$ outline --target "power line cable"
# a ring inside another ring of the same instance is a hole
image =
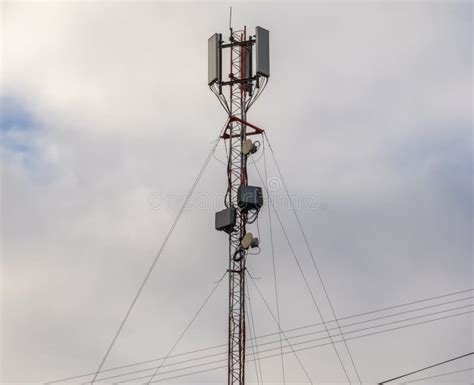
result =
[[[216,370],[227,368],[226,364],[225,366],[214,367],[216,368],[211,368],[195,372],[169,377],[153,381],[155,382],[153,383],[165,381],[169,380],[197,374],[199,374]],[[322,344],[312,347],[311,348],[320,347],[330,345],[330,343],[325,343],[327,344]],[[346,339],[349,340],[355,339],[358,338],[362,338],[359,336],[355,337],[353,337]],[[294,350],[297,351],[307,350],[310,348],[304,348],[302,349]],[[441,319],[450,318],[458,315],[453,315],[455,316],[449,316]],[[282,354],[289,354],[292,352],[285,352]],[[262,359],[270,358],[272,357],[265,357]],[[374,334],[370,334],[368,335],[379,334],[377,333],[372,333]],[[274,356],[278,356],[280,354],[278,354]],[[461,315],[466,313],[461,313],[463,314],[458,314]],[[469,312],[467,313],[471,313],[473,312]],[[390,331],[392,330],[388,330],[386,331]],[[342,342],[342,339],[341,341],[338,342]],[[468,369],[471,370],[473,369]],[[448,373],[451,374],[453,373]]]
[[[290,196],[287,186],[280,168],[278,163],[273,149],[268,139],[266,132],[263,133],[268,143],[269,148],[275,163],[277,169],[281,179],[291,207],[297,221],[300,230],[305,242],[307,248],[310,255],[322,287],[326,298],[329,304],[333,317],[333,318],[337,320],[337,318],[332,302],[330,298],[319,268],[317,264],[308,240],[296,210]],[[344,336],[341,337],[344,341],[344,345],[347,351],[353,367],[357,376],[360,385],[363,385],[356,365],[349,347],[344,338]]]
[[[414,320],[440,314],[473,306],[473,304],[449,309],[431,313],[399,320],[350,331],[344,334],[353,334],[395,324]],[[208,358],[225,355],[227,352],[222,352],[214,354],[199,357],[168,364],[161,366],[172,366]],[[100,378],[100,380],[107,380],[133,374],[143,373],[157,368],[156,367],[152,367],[122,374]],[[226,362],[225,358],[224,360],[220,360],[203,363],[189,367],[181,368],[165,372],[164,373],[174,372],[188,368],[198,367],[220,362]],[[288,340],[297,339],[325,332],[325,330],[319,330],[314,332],[288,337]],[[293,343],[293,347],[327,339],[328,337],[317,338]],[[369,320],[367,321],[358,322],[351,324],[343,325],[342,328],[350,327],[362,323],[368,323],[373,321]],[[276,344],[278,340],[262,343],[261,342],[260,346]],[[274,348],[270,348],[262,351],[262,353],[278,350],[278,347]],[[134,380],[148,378],[149,374],[145,376],[132,379]],[[340,334],[332,335],[332,336],[337,338]],[[328,330],[339,330],[335,327]],[[249,348],[253,348],[253,344],[252,346]]]
[[[419,322],[388,329],[351,337],[349,340],[356,339],[363,337],[379,334],[390,331],[397,330],[413,326],[420,325],[439,320],[447,319],[457,316],[473,313],[473,310],[461,313],[453,314],[433,319],[421,321]],[[346,334],[354,334],[363,331],[371,330],[376,328],[404,322],[432,315],[440,314],[467,307],[465,306],[458,308],[450,309],[422,316],[414,317],[371,327],[354,330],[346,333]],[[165,372],[161,372],[160,375],[199,367],[221,362],[226,362],[226,359],[220,359],[171,370]],[[156,369],[156,367],[152,367],[146,369],[114,375],[114,376],[100,378],[101,381],[135,374],[142,373]],[[293,350],[295,346],[299,346],[314,342],[326,340],[329,337],[322,337],[293,343],[289,346],[285,346],[285,348],[289,347]],[[177,362],[172,364],[167,364],[162,366],[172,366],[197,360],[209,358],[213,356],[221,356],[226,354],[226,352],[205,356]],[[312,349],[317,347],[330,345],[331,342],[295,349],[295,352]],[[119,382],[120,383],[149,378],[150,374]],[[264,349],[259,353],[265,353],[279,350],[279,347]],[[268,356],[263,357],[265,358],[270,358],[279,356],[282,353],[281,352]],[[261,344],[261,346],[279,342],[277,341]],[[295,336],[293,337],[288,337],[288,340],[302,337],[300,336]],[[311,334],[316,334],[324,332],[324,330],[322,330]],[[292,353],[292,350],[282,354]],[[337,337],[341,334],[337,334],[333,337]],[[337,327],[332,329],[333,330],[337,330]],[[343,342],[339,340],[335,342]]]
[[[148,270],[124,316],[98,367],[90,384],[93,385],[98,375],[106,361],[127,320],[153,271],[161,255],[171,236],[183,213],[188,201],[201,178],[220,140],[221,134],[227,125],[227,121],[213,145],[191,187],[186,196],[184,201],[171,226],[161,246],[151,264]]]
[[[474,287],[470,289],[468,289],[451,293],[445,294],[414,301],[409,302],[398,305],[391,306],[378,309],[354,315],[343,317],[338,318],[338,321],[367,315],[372,314],[379,312],[396,309],[396,308],[408,306],[421,303],[435,300],[447,297],[465,293],[474,291]],[[331,320],[329,322],[333,322],[336,320]],[[468,297],[471,298],[473,297]]]
[[[370,333],[365,334],[357,336],[346,338],[346,340],[353,340],[369,336],[371,336],[391,331],[398,330],[409,327],[414,326],[426,324],[430,322],[446,319],[468,314],[472,314],[474,311],[469,311],[467,312],[459,313],[452,315],[441,317],[434,319],[416,323],[409,325],[402,326],[381,331]],[[300,348],[294,349],[295,352],[299,352],[308,350],[320,347],[331,345],[331,341],[326,343],[324,343],[307,347]],[[272,355],[262,357],[261,359],[267,359],[280,356],[280,353],[277,353]],[[343,343],[342,339],[335,342],[339,343]],[[293,353],[288,351],[282,354],[288,354]],[[276,350],[275,348],[271,350]],[[327,337],[324,338],[327,339]]]
[[[212,371],[221,369],[228,368],[228,366],[227,365],[223,365],[215,368],[206,369],[199,371],[185,374],[174,376],[169,377],[153,381],[153,383],[171,380],[188,376],[197,375],[195,374],[200,374]]]
[[[273,210],[278,221],[281,227],[290,249],[290,250],[297,265],[304,282],[319,316],[321,319],[323,324],[327,330],[326,322],[318,305],[313,292],[312,291],[306,276],[295,252],[291,242],[281,219],[277,212],[269,193],[266,185],[256,164],[254,164],[256,170],[260,180],[266,190],[270,206]],[[338,359],[347,380],[350,384],[352,383],[350,379],[349,375],[343,361],[335,344],[333,344],[333,349]],[[329,332],[327,332],[330,339],[332,338]]]
[[[404,303],[397,305],[378,309],[367,312],[357,314],[339,318],[339,321],[351,319],[388,310],[391,310],[412,305],[435,300],[474,291],[474,289],[465,289],[467,290],[458,291],[409,302]],[[127,368],[163,360],[165,358],[163,357],[153,359],[106,369],[100,372],[103,373]],[[219,348],[226,346],[226,344],[222,344],[172,355],[168,358],[174,358]],[[47,382],[44,384],[49,385],[54,383],[66,381],[93,375],[96,372],[90,372],[85,374],[69,377]],[[322,322],[284,330],[287,333],[294,331],[301,330],[321,325]],[[255,339],[259,339],[281,334],[279,330],[278,332],[266,334],[253,338]],[[463,299],[446,302],[441,304],[428,307],[434,307],[457,302],[472,298],[474,297],[463,298]],[[385,318],[394,317],[398,315],[406,313],[406,311],[395,313],[390,315],[384,316]],[[413,309],[409,312],[416,312],[427,307],[423,307],[423,308]],[[326,322],[328,323],[335,322],[333,319]],[[372,321],[371,319],[366,322]],[[383,317],[379,317],[380,320]]]
[[[461,299],[447,302],[437,305],[432,305],[416,309],[401,312],[391,315],[382,316],[363,321],[360,321],[340,326],[343,328],[376,321],[397,316],[404,314],[410,313],[417,312],[435,307],[454,303],[474,298],[474,297],[469,297]],[[443,311],[425,314],[419,316],[413,317],[416,318],[423,317],[429,315],[437,314],[443,312],[449,311],[450,309]],[[307,335],[313,335],[311,334],[322,332],[321,330],[317,332],[313,332],[299,335],[294,337],[299,337]],[[474,305],[472,304],[468,305],[462,306],[453,309],[465,308]],[[327,330],[335,330],[340,328],[335,326],[334,328],[330,328]],[[375,325],[371,327],[379,327]],[[297,330],[301,330],[301,328]]]
[[[253,356],[255,357],[248,362],[253,362],[260,360],[268,359],[278,357],[282,354],[284,355],[299,352],[330,345],[330,342],[315,345],[306,347],[295,348],[295,346],[300,346],[311,342],[315,342],[327,339],[329,337],[323,337],[315,339],[291,344],[292,345],[285,346],[285,348],[289,347],[291,350],[260,357]],[[474,312],[472,311],[441,317],[431,320],[424,321],[412,324],[375,332],[347,338],[348,340],[357,339],[363,337],[379,334],[390,331],[397,330],[412,326],[420,325],[439,320],[450,318],[461,315],[472,313]],[[180,371],[192,369],[208,365],[226,362],[226,359],[222,359],[189,366],[182,368],[174,369],[160,373],[160,375],[178,372]],[[117,384],[144,379],[149,377],[149,375],[137,377],[130,379],[121,381],[115,383]],[[100,380],[105,380],[119,377],[127,375],[134,374],[134,372],[116,376],[103,378]],[[269,353],[280,349],[278,348],[271,348],[261,351],[261,353]],[[168,377],[165,379],[160,379],[153,382],[160,382],[168,379],[180,377],[179,375],[175,377]],[[347,334],[356,333],[367,329],[360,329],[345,333]],[[342,339],[337,341],[338,343],[343,342]],[[340,337],[341,333],[334,336]],[[150,368],[146,370],[151,370],[155,368]],[[214,370],[222,367],[218,367],[213,369]]]
[[[473,311],[469,311],[452,315],[416,323],[410,325],[406,325],[377,332],[369,333],[363,335],[346,338],[346,340],[353,340],[369,336],[371,336],[387,332],[424,324],[435,321],[447,319],[467,314],[473,313]],[[271,358],[278,357],[282,354],[294,354],[298,352],[305,351],[317,348],[326,346],[331,345],[331,342],[310,346],[297,349],[293,349],[290,351],[281,353],[281,352],[272,355],[261,357],[262,360]],[[190,373],[185,375],[169,377],[153,381],[153,383],[158,382],[189,375],[216,370],[221,368],[225,368],[228,366],[224,365],[219,367],[208,369],[202,371]],[[274,350],[279,350],[279,347],[276,348],[267,350],[267,351]],[[342,342],[342,340],[338,340],[337,343]],[[225,359],[220,361],[226,361]],[[255,360],[249,360],[251,362]],[[206,364],[201,364],[202,366]],[[183,368],[184,370],[188,368]]]
[[[352,340],[375,335],[380,334],[391,331],[399,330],[405,328],[414,326],[421,325],[436,321],[455,317],[468,314],[472,314],[474,311],[469,311],[446,316],[440,317],[433,319],[419,322],[408,325],[401,326],[388,329],[380,331],[359,335],[352,337],[347,338],[347,340]],[[299,352],[308,350],[320,347],[331,345],[331,342],[305,347],[295,349],[295,352]],[[280,352],[272,355],[262,357],[261,359],[266,359],[276,357],[280,355]],[[278,350],[278,348],[271,348],[260,352],[263,353]],[[301,342],[299,343],[294,343],[292,347],[302,345],[308,342]],[[328,337],[324,337],[320,339],[315,339],[314,341],[326,339]],[[343,343],[342,339],[335,341],[338,343]],[[354,333],[358,331],[352,331],[345,334]],[[282,354],[288,354],[293,353],[289,351]],[[340,334],[335,335],[340,337]]]
[[[351,334],[363,331],[370,330],[386,326],[404,322],[422,318],[429,316],[440,314],[456,310],[464,309],[473,305],[468,305],[445,310],[443,311],[430,313],[430,314],[420,316],[412,317],[406,319],[389,322],[382,324],[350,331],[349,331],[344,334]],[[300,342],[296,342],[292,345],[295,346],[325,339],[329,337],[322,337]],[[289,337],[289,339],[299,338],[324,332],[325,331],[319,331],[307,334],[293,337]],[[338,334],[333,334],[332,337],[337,337],[342,336],[343,332]],[[336,327],[328,330],[340,330]],[[262,343],[261,346],[266,344]],[[347,326],[352,326],[351,324]]]
[[[474,370],[474,366],[470,368],[453,371],[446,373],[435,375],[414,380],[402,383],[402,385],[412,383],[430,379],[443,377],[446,376],[459,373],[465,372],[469,371]]]
[[[469,297],[451,301],[441,303],[436,305],[432,305],[415,309],[413,309],[396,313],[378,317],[369,319],[368,320],[360,321],[345,325],[342,325],[342,328],[359,324],[367,323],[372,322],[379,320],[398,316],[404,314],[415,312],[454,303],[463,301],[474,298],[473,296]],[[321,325],[323,323],[317,323],[295,328],[285,330],[287,333],[290,332],[306,329]],[[272,333],[265,335],[260,336],[257,338],[263,338],[274,335],[279,333]],[[340,321],[344,319],[350,319],[355,317],[346,317],[338,320]],[[338,329],[337,328],[330,328],[329,330]],[[333,322],[335,321],[329,321],[326,323]],[[471,304],[467,306],[472,306]]]
[[[228,361],[226,360],[228,359],[218,359],[220,360],[216,360],[205,363],[192,365],[182,368],[173,369],[159,373],[156,375],[161,375],[178,372],[190,369],[192,369],[208,365],[215,364]],[[150,377],[150,375],[144,375],[146,376],[137,377],[125,380],[114,382],[114,384],[130,383],[128,382],[133,381],[134,381],[146,379]],[[156,382],[163,381],[163,379],[159,379],[159,380],[152,381],[152,383]]]
[[[470,353],[465,354],[446,360],[426,367],[407,373],[378,383],[378,385],[382,385],[396,380],[405,377],[433,368],[439,366],[458,360],[472,355],[474,354],[474,352],[470,352]]]

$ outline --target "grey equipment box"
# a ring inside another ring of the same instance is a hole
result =
[[[245,213],[251,210],[258,210],[262,207],[263,203],[263,196],[261,187],[251,186],[247,186],[241,185],[238,190],[237,195],[237,199],[238,205],[241,211],[241,212]]]
[[[215,226],[216,230],[220,231],[224,231],[229,233],[233,232],[236,222],[236,209],[233,207],[231,207],[215,213]]]

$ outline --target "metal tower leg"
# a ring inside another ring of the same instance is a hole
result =
[[[228,342],[228,385],[243,385],[245,381],[245,342],[246,338],[245,321],[245,272],[246,256],[241,247],[241,240],[246,232],[246,214],[238,213],[236,230],[229,235],[229,319]],[[229,121],[229,131],[230,135],[229,139],[228,180],[228,206],[237,207],[237,191],[240,185],[247,185],[246,164],[246,158],[242,153],[242,144],[246,136],[246,125],[236,121]],[[246,90],[242,84],[237,83],[230,86],[230,102],[231,116],[238,116],[245,122],[245,110]],[[243,52],[245,48],[239,45],[231,47],[230,78],[242,78],[242,73],[245,65]],[[246,41],[245,31],[233,32],[231,29],[231,41],[235,42]]]

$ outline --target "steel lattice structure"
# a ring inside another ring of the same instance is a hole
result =
[[[229,42],[224,44],[219,33],[209,39],[210,54],[209,85],[228,114],[227,124],[221,138],[226,141],[227,155],[227,189],[224,203],[227,209],[233,210],[239,206],[238,195],[239,189],[243,186],[248,186],[247,167],[247,159],[249,154],[244,152],[243,148],[248,136],[263,133],[263,130],[247,122],[247,111],[262,92],[268,80],[268,75],[252,74],[252,57],[253,48],[257,43],[256,36],[247,37],[246,26],[241,30],[234,30],[231,26],[230,31]],[[228,272],[229,276],[228,356],[228,385],[241,385],[245,383],[246,318],[245,309],[245,282],[247,251],[241,244],[246,233],[250,215],[248,211],[242,210],[236,210],[235,218],[231,229],[227,228],[229,244],[228,254],[229,258]],[[222,52],[223,48],[228,48],[230,58],[229,63],[230,70],[227,81],[222,81]],[[228,87],[228,93],[223,91],[223,87]],[[258,214],[258,208],[255,214],[255,219]]]

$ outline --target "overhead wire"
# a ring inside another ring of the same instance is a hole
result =
[[[308,350],[329,345],[331,344],[330,342],[297,348],[294,347],[306,344],[310,342],[315,342],[327,339],[327,337],[320,338],[308,341],[294,343],[285,347],[285,348],[290,347],[289,351],[280,352],[261,357],[262,356],[256,357],[254,354],[252,359],[248,360],[248,362],[253,362],[260,360],[268,359],[277,357],[281,354],[285,355]],[[349,337],[348,340],[351,340],[401,329],[408,327],[425,324],[433,321],[446,319],[462,315],[473,313],[473,311],[467,312],[441,317],[431,320],[423,321],[412,324],[375,332]],[[193,365],[182,368],[173,369],[159,374],[162,375],[196,368],[217,363],[226,362],[225,358],[220,360],[216,360],[200,364]],[[116,384],[139,380],[150,377],[149,376],[137,377],[117,382],[115,382]],[[152,383],[159,382],[169,379],[181,377],[179,375],[172,377],[162,378],[152,382]],[[261,351],[261,353],[273,352],[274,351],[279,350],[278,346],[277,348],[271,348]],[[204,371],[217,370],[226,366],[221,366]],[[365,329],[359,329],[361,330],[352,331],[346,334],[355,333]],[[106,377],[102,380],[119,377],[120,376]],[[128,373],[121,376],[129,375],[135,373]],[[338,344],[343,340],[337,340]],[[194,372],[195,373],[199,373],[202,371]]]
[[[449,304],[463,301],[474,298],[473,296],[464,298],[450,301],[439,304],[422,307],[420,308],[403,311],[396,313],[378,317],[345,325],[341,326],[344,327],[353,326],[359,324],[367,323],[398,316],[404,314],[415,312]],[[285,330],[287,332],[291,332],[305,329],[310,328],[324,324],[322,322]],[[340,318],[339,317],[339,321],[350,319],[357,317],[375,313],[378,311],[374,311],[369,313],[362,313],[357,316],[351,316]],[[258,338],[264,338],[270,336],[278,334],[276,333],[266,334]],[[335,322],[334,319],[326,322],[328,323]],[[335,330],[333,328],[328,330]]]
[[[346,332],[345,334],[353,334],[409,321],[411,321],[435,315],[438,315],[474,306],[471,303],[470,305],[462,306],[417,316],[375,325]],[[193,358],[161,366],[163,367],[173,366],[227,354],[227,352],[221,352],[200,357]],[[127,375],[142,373],[156,369],[156,367],[152,367],[122,374],[100,378],[100,380],[107,380],[120,377]],[[184,368],[176,369],[160,373],[163,374],[183,370],[189,368],[193,368],[226,361],[226,359],[222,359],[203,363]],[[329,337],[321,337],[292,343],[292,347],[303,345],[327,339]],[[317,331],[288,337],[288,340],[298,339],[326,332],[323,330],[319,330]],[[364,323],[369,323],[375,320],[368,320],[344,325],[341,327],[347,328]],[[279,346],[260,351],[258,354],[279,350]],[[378,334],[382,332],[403,328],[407,325],[393,329],[383,330],[368,334],[369,335]],[[278,343],[278,340],[274,341],[260,343],[260,347]],[[149,378],[149,374],[145,376],[134,378],[134,380]],[[415,325],[430,322],[433,320],[426,320],[413,325]],[[246,348],[251,350],[255,345],[256,341],[254,339],[254,344]],[[329,328],[329,331],[338,330],[338,327]],[[342,334],[334,334],[333,337],[338,337]],[[457,315],[472,313],[472,311],[470,312],[462,313]],[[270,356],[272,357],[279,356],[277,354]],[[331,344],[325,342],[324,346]],[[439,319],[443,319],[447,317],[442,317]],[[122,381],[118,383],[126,382],[127,381]]]
[[[451,318],[467,314],[472,314],[473,310],[468,312],[465,312],[442,317],[430,320],[419,322],[409,325],[405,325],[394,328],[389,329],[365,334],[347,338],[347,340],[353,340],[384,333],[409,327],[426,324],[432,322]],[[304,347],[299,348],[295,348],[291,344],[291,350],[289,351],[280,352],[259,358],[262,360],[278,357],[282,354],[284,355],[289,354],[296,354],[296,353],[330,345],[332,344],[330,342]],[[220,362],[218,361],[213,361],[206,364],[195,365],[191,367],[182,368],[181,370],[184,370],[200,366],[203,366]],[[182,377],[180,376],[174,376],[156,380],[151,383],[159,382],[175,378]],[[227,367],[226,365],[204,370],[205,371],[210,371],[219,369]],[[275,348],[269,349],[260,352],[263,353],[279,350],[279,347]],[[185,374],[189,375],[201,373],[202,371]],[[247,361],[252,363],[256,358]],[[136,380],[141,378],[136,378],[129,380],[131,381]],[[226,362],[226,358],[220,361],[222,362]],[[342,342],[342,340],[337,340],[338,343]],[[328,339],[325,336],[324,339]],[[303,343],[297,343],[300,345]]]
[[[414,301],[407,302],[397,305],[382,308],[370,311],[339,318],[338,320],[341,321],[355,318],[390,310],[392,310],[417,304],[433,301],[443,298],[449,297],[474,291],[474,288],[463,290],[426,298]],[[162,357],[129,364],[102,370],[101,373],[104,373],[146,364],[163,360],[164,357]],[[172,355],[168,358],[175,358],[211,350],[226,346],[226,344],[221,344]],[[59,382],[71,380],[93,375],[96,372],[91,372],[83,374],[60,379],[44,383],[48,385]],[[453,303],[472,298],[472,295],[471,297],[445,302],[441,304],[429,306],[417,309],[410,310],[410,312],[415,312],[424,309]],[[311,328],[322,324],[321,322],[303,326],[284,330],[286,333]],[[279,332],[266,334],[254,338],[261,339],[280,334],[282,333],[278,331]],[[392,314],[382,317],[378,317],[378,319],[393,317],[401,314],[405,314],[407,311]],[[328,323],[335,322],[333,319],[326,322]],[[367,320],[367,322],[371,322],[373,320]]]
[[[468,311],[464,312],[441,317],[429,320],[417,322],[412,324],[406,325],[401,326],[379,331],[368,333],[347,338],[347,340],[353,340],[375,335],[381,334],[387,332],[403,329],[409,327],[421,325],[440,320],[442,320],[460,316],[474,313],[474,311]],[[307,351],[315,348],[320,347],[331,345],[331,342],[328,342],[320,344],[306,347],[298,348],[294,349],[295,352]],[[260,359],[266,359],[276,357],[280,355],[280,352],[272,355],[263,357]],[[278,348],[273,348],[265,351],[261,351],[261,353],[265,353],[263,352],[278,350]],[[292,344],[294,345],[292,346],[301,345],[305,342]],[[335,341],[338,343],[343,343],[342,339]],[[282,353],[284,354],[288,354],[292,353],[292,351]],[[324,339],[328,339],[325,336]],[[348,334],[353,332],[349,332]]]
[[[429,297],[424,299],[412,301],[401,304],[382,308],[354,315],[343,317],[338,318],[339,322],[343,320],[376,313],[384,311],[391,310],[398,308],[412,305],[435,300],[452,296],[465,293],[474,291],[474,287],[469,289],[463,290],[445,294],[436,296]]]
[[[343,325],[344,328],[352,326],[359,324],[371,322],[382,319],[403,314],[410,312],[414,312],[422,310],[436,306],[453,303],[472,298],[470,297],[459,300],[451,301],[442,304],[429,306],[420,309],[416,309],[402,312],[392,315],[385,316],[372,319],[364,321],[357,322],[345,325]],[[355,330],[357,331],[349,332],[348,334],[355,332],[363,331],[396,323],[404,322],[415,319],[447,312],[450,311],[467,307],[473,305],[469,305],[451,309],[445,310],[438,312],[432,313],[397,321],[386,323],[387,324],[376,325],[366,328]],[[224,352],[201,357],[195,358],[188,360],[182,361],[175,363],[161,366],[170,366],[200,359],[208,358],[213,356],[217,356],[223,354]],[[302,334],[295,336],[289,337],[289,339],[299,338],[319,333],[324,332],[324,330],[310,333]],[[156,368],[149,368],[129,373],[130,374],[138,373],[150,370]],[[271,342],[262,343],[261,346],[266,345],[278,342],[279,341],[275,341]],[[107,377],[100,379],[102,380],[119,377],[122,375],[117,376]],[[307,341],[304,343],[323,339],[319,337],[319,339]],[[328,330],[335,330],[339,328],[332,328]],[[298,328],[298,329],[307,328],[307,327]],[[272,333],[273,335],[278,333]],[[261,338],[266,337],[262,336]],[[147,378],[148,376],[143,377]]]
[[[91,385],[94,383],[99,373],[102,369],[107,359],[127,320],[153,271],[174,230],[180,219],[189,200],[201,178],[220,140],[222,130],[224,130],[227,124],[227,121],[217,138],[205,160],[199,172],[187,194],[180,209],[177,214],[156,255],[153,260],[133,299],[128,308],[101,361],[95,373],[91,382]]]
[[[219,359],[221,360],[216,360],[205,363],[192,365],[188,366],[184,368],[180,368],[168,370],[160,373],[157,375],[161,375],[178,372],[185,370],[192,369],[204,366],[228,361],[225,359]],[[133,378],[120,381],[114,382],[114,384],[118,384],[127,383],[131,381],[143,380],[148,378],[150,377],[149,373],[148,375]],[[159,379],[157,380],[151,381],[151,383],[160,382],[158,381],[163,381],[163,379]]]
[[[267,188],[266,184],[263,179],[257,165],[255,163],[254,165],[260,180],[266,191],[269,202],[270,207],[274,212],[290,249],[292,255],[305,284],[306,287],[310,295],[315,308],[325,327],[327,331],[327,329],[326,322],[323,316],[307,278],[305,274],[291,242],[281,219],[275,207]],[[338,359],[348,383],[351,384],[351,380],[346,368],[338,350],[334,343],[332,345],[333,349]],[[327,333],[332,342],[332,338],[328,330]]]
[[[435,364],[427,366],[417,370],[401,375],[392,378],[378,383],[378,385],[382,385],[402,378],[436,367],[444,365],[448,363],[452,362],[474,355],[474,352],[470,352],[465,354],[464,354]]]
[[[404,328],[423,324],[439,320],[452,318],[461,315],[473,313],[472,311],[470,312],[466,312],[444,317],[442,317],[432,320],[422,322],[411,325],[406,325],[401,327],[389,329],[382,331],[367,334],[359,336],[351,337],[347,338],[347,340],[353,340],[365,337],[383,333]],[[190,376],[195,374],[199,374],[204,372],[208,372],[220,369],[227,368],[227,365],[211,368],[195,372],[164,378],[157,380],[153,381],[153,383],[159,382],[186,376]],[[312,346],[296,349],[294,349],[294,352],[299,352],[317,348],[327,346],[331,344],[330,342],[326,343],[320,344]],[[277,357],[282,353],[277,353],[272,355],[263,357],[260,359],[267,359]],[[283,352],[284,355],[289,354],[293,354],[293,351],[289,351],[287,352]],[[341,340],[337,342],[343,342]],[[254,360],[248,360],[251,362]]]
[[[402,383],[402,385],[412,383],[426,380],[431,379],[443,377],[450,375],[474,370],[474,367],[453,371],[446,373],[439,374],[426,377],[410,381]]]
[[[325,284],[315,258],[304,230],[294,205],[288,190],[288,188],[278,163],[273,149],[268,139],[266,132],[263,132],[264,136],[267,142],[274,161],[282,182],[284,188],[288,198],[291,207],[295,217],[312,261],[326,298],[330,307],[333,318],[337,320],[337,317],[335,312],[334,307],[330,298]],[[362,381],[358,370],[348,345],[345,341],[343,335],[344,345],[348,353],[351,362],[354,369],[360,385],[362,385]]]
[[[227,365],[223,365],[215,368],[206,369],[195,372],[178,375],[165,378],[153,381],[153,383],[171,380],[174,379],[185,377],[208,372],[221,369],[228,368],[228,366]]]
[[[444,310],[432,313],[425,314],[409,318],[402,320],[394,321],[384,324],[378,325],[374,325],[365,329],[370,329],[391,324],[424,317],[437,314],[469,307],[473,306],[473,303],[468,305],[461,306],[451,309]],[[389,316],[385,316],[373,318],[368,320],[355,322],[341,326],[341,328],[345,328],[357,325],[378,321],[389,318],[394,316],[390,315]],[[318,333],[325,332],[323,331],[312,332],[295,336],[289,338],[299,338],[305,336],[312,335]],[[418,309],[411,311],[399,312],[396,316],[407,313],[411,312],[415,312],[426,309],[431,307],[425,307],[427,308]],[[328,328],[330,331],[339,329],[339,327]],[[450,304],[459,301],[453,301],[446,304]]]
[[[452,311],[464,309],[473,305],[466,305],[438,312],[434,312],[426,315],[412,317],[401,320],[393,321],[369,327],[363,328],[358,329],[346,332],[345,334],[353,334],[358,332],[370,330],[386,326],[409,321],[422,318],[429,316],[441,314]],[[313,339],[309,340],[306,340],[302,342],[297,342],[293,343],[293,346],[304,344],[311,342],[315,342],[321,340],[327,339],[329,337],[322,337]],[[292,337],[288,338],[290,339],[300,338],[324,332],[324,330]],[[333,337],[337,337],[342,336],[343,332],[338,334],[332,334]],[[331,330],[339,330],[338,327],[328,329]],[[349,326],[353,326],[351,325],[345,325],[344,327]],[[261,346],[265,345],[265,343],[262,343]]]

